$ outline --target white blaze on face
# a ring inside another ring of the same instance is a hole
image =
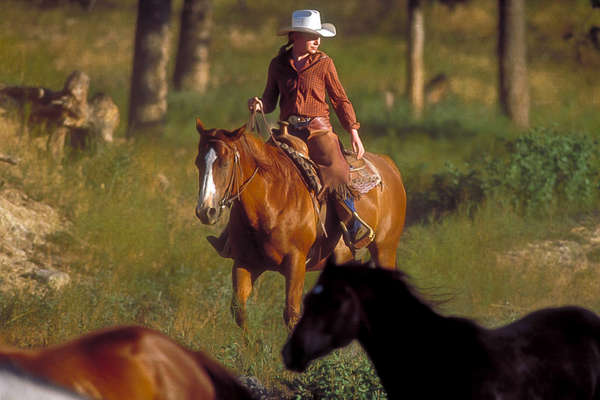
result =
[[[211,148],[207,153],[205,157],[205,173],[203,179],[203,181],[198,200],[198,205],[199,207],[211,201],[216,193],[216,187],[214,183],[213,176],[213,165],[217,157],[215,150]]]

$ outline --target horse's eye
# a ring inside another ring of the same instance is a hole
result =
[[[323,292],[324,290],[323,286],[319,284],[312,289],[311,293],[317,295]]]

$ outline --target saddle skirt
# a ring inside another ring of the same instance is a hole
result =
[[[344,151],[344,155],[350,166],[350,189],[361,194],[367,193],[376,186],[382,183],[382,180],[378,170],[372,162],[368,159],[368,155],[364,156],[360,159],[357,159],[356,154],[348,151]]]
[[[319,175],[317,166],[309,157],[307,144],[304,141],[290,134],[282,133],[278,130],[273,130],[274,134],[269,141],[277,146],[285,152],[295,164],[300,171],[305,183],[309,189],[317,194],[321,193],[322,185]],[[360,195],[367,193],[382,182],[379,172],[373,163],[368,160],[368,155],[358,160],[356,155],[350,151],[344,150],[343,153],[350,167],[350,183],[348,188],[351,193]]]

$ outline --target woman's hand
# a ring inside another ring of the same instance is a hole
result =
[[[263,104],[261,99],[257,97],[253,97],[248,100],[248,107],[251,113],[252,112],[256,111],[257,112],[263,110]]]
[[[365,152],[364,147],[358,133],[358,129],[352,129],[351,132],[351,142],[353,150],[357,155],[357,158],[360,159],[362,158]]]

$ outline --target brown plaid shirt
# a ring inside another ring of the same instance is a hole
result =
[[[308,60],[299,72],[295,69],[290,50],[281,56],[274,57],[269,66],[267,83],[262,98],[265,113],[270,113],[276,109],[278,96],[280,99],[280,120],[287,120],[290,115],[295,115],[309,117],[324,117],[329,118],[329,107],[325,97],[328,95],[331,103],[342,125],[349,133],[351,129],[359,129],[360,125],[357,121],[354,109],[345,92],[339,80],[337,72],[332,59],[322,52],[318,52],[308,56]]]

